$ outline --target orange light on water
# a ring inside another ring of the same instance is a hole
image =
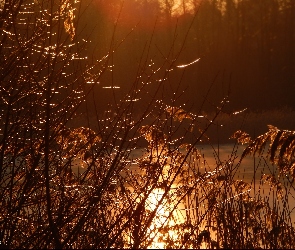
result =
[[[168,203],[166,199],[162,199],[165,192],[163,189],[157,188],[152,191],[147,200],[146,205],[146,209],[152,211],[157,209],[157,213],[150,226],[148,230],[149,239],[152,239],[152,244],[147,248],[152,249],[164,249],[166,245],[165,239],[169,238],[171,240],[177,240],[177,235],[173,230],[169,230],[165,233],[161,231],[162,228],[168,226],[169,229],[176,225],[176,222],[180,224],[180,220],[175,221],[175,216],[174,211],[171,213],[173,209],[174,205],[173,203]]]

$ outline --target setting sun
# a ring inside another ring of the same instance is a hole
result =
[[[201,1],[202,0],[186,0],[188,1],[180,0],[136,0],[124,1],[120,0],[110,1],[101,1],[97,0],[95,4],[104,11],[105,15],[110,19],[114,21],[118,18],[121,25],[125,25],[131,28],[139,24],[141,28],[149,29],[153,29],[155,25],[158,27],[165,27],[171,25],[171,20],[177,18],[184,16],[186,14],[193,14],[197,9]]]

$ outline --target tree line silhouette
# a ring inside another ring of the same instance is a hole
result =
[[[172,46],[175,51],[183,46],[182,54],[177,63],[188,63],[200,57],[199,62],[183,70],[179,69],[173,73],[173,77],[166,79],[168,87],[165,91],[172,95],[181,78],[182,80],[181,89],[189,89],[183,97],[182,101],[191,105],[196,109],[202,100],[211,83],[214,82],[213,90],[208,98],[213,102],[225,94],[230,84],[231,91],[230,100],[234,108],[269,109],[280,106],[287,106],[294,107],[293,94],[295,89],[294,80],[295,65],[294,61],[295,27],[294,15],[295,5],[294,1],[286,0],[282,1],[276,0],[249,0],[237,1],[231,0],[183,1],[184,5],[174,9],[176,1],[166,1],[160,2],[152,0],[146,0],[120,5],[121,1],[112,1],[108,7],[97,4],[85,21],[86,27],[84,34],[88,33],[91,29],[98,30],[92,35],[94,53],[100,54],[101,48],[106,48],[112,36],[113,23],[118,17],[119,23],[117,27],[115,39],[119,44],[120,39],[125,39],[123,44],[119,47],[116,55],[113,59],[114,68],[112,74],[101,80],[101,86],[108,84],[110,79],[120,86],[122,92],[133,84],[129,76],[136,74],[141,56],[146,52],[146,41],[153,39],[148,51],[155,61],[172,60],[166,57]],[[133,24],[124,22],[124,17],[130,13],[134,16]],[[207,108],[211,110],[214,105],[208,104]],[[185,36],[187,38],[184,46],[182,42]],[[112,19],[106,13],[112,13]],[[133,12],[128,12],[131,8]]]

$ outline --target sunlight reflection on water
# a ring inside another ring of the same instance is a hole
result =
[[[153,211],[157,208],[157,215],[151,224],[151,225],[148,230],[147,234],[151,235],[150,236],[149,239],[153,239],[153,243],[147,248],[152,249],[164,249],[165,247],[165,242],[162,241],[158,232],[162,225],[164,225],[168,219],[168,226],[172,228],[175,224],[175,222],[171,220],[171,216],[169,216],[169,211],[167,207],[167,203],[163,204],[160,204],[158,208],[157,207],[158,204],[164,194],[164,190],[162,189],[157,188],[152,191],[147,200],[146,207],[146,209]],[[173,231],[174,230],[170,230],[168,233],[170,238],[173,240],[176,240],[176,236]],[[174,204],[170,204],[171,207]],[[181,218],[178,219],[181,220]]]
[[[149,195],[145,203],[145,209],[148,211],[153,211],[156,209],[156,215],[146,233],[149,235],[148,240],[152,240],[152,244],[148,247],[151,249],[163,249],[166,243],[164,239],[168,238],[173,241],[177,241],[177,233],[173,228],[177,225],[184,223],[187,219],[186,206],[184,201],[176,205],[174,200],[162,199],[165,191],[160,188],[155,188]],[[257,158],[251,157],[245,157],[236,172],[234,179],[238,180],[242,180],[247,183],[251,184],[251,188],[244,192],[250,192],[251,197],[256,197],[258,193],[260,197],[267,197],[271,205],[276,200],[280,206],[281,205],[280,201],[277,201],[275,193],[271,190],[269,184],[261,184],[261,177],[263,173],[269,174],[276,169],[270,164],[262,164]],[[245,147],[241,146],[233,152],[234,145],[228,144],[215,147],[215,153],[211,146],[207,145],[203,145],[198,148],[203,156],[201,170],[204,173],[212,173],[216,170],[217,162],[224,164],[229,163],[235,166],[239,161]],[[295,206],[294,198],[295,194],[294,189],[289,194],[289,205],[291,209]],[[132,157],[134,158],[142,157],[143,151],[141,150],[137,150],[132,153]],[[173,185],[168,196],[172,197],[176,193],[172,193],[179,187]],[[163,170],[163,178],[167,175],[169,168],[168,164]],[[295,211],[291,210],[291,218],[294,223],[295,221]],[[142,171],[133,163],[132,169],[138,172]],[[205,207],[200,207],[199,210],[200,214],[205,214]],[[163,231],[163,225],[168,226],[172,230]],[[202,242],[201,248],[206,248],[208,247],[206,243]],[[211,234],[211,238],[216,240],[216,236],[213,231]],[[232,197],[228,200],[223,202],[232,202],[230,201],[236,197]],[[206,225],[201,224],[200,229],[204,229]],[[78,170],[82,173],[83,169]]]

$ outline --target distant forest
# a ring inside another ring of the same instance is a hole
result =
[[[153,70],[171,60],[181,50],[180,56],[175,65],[187,64],[199,58],[198,62],[182,69],[177,67],[166,79],[159,69],[158,78],[149,79],[142,75],[141,80],[152,80],[151,89],[155,86],[158,80],[168,82],[163,88],[162,96],[169,102],[176,90],[182,89],[185,93],[177,99],[180,103],[184,103],[193,110],[198,110],[208,90],[213,82],[205,107],[206,110],[213,110],[222,97],[230,93],[230,110],[248,108],[252,110],[264,110],[288,106],[294,109],[295,77],[295,17],[295,0],[197,0],[185,1],[175,9],[176,1],[168,0],[160,2],[156,0],[126,1],[121,6],[122,2],[118,0],[106,1],[98,0],[94,2],[83,3],[89,5],[85,13],[82,23],[78,28],[79,34],[90,41],[89,45],[94,56],[103,57],[110,48],[112,42],[116,50],[112,57],[112,63],[96,88],[93,96],[102,106],[113,97],[120,99],[127,90],[137,82],[141,67],[149,67]],[[118,90],[113,91],[102,88],[110,85],[119,86]]]

